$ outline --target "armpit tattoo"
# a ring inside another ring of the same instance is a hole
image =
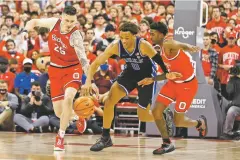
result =
[[[78,31],[73,32],[70,38],[70,42],[71,46],[73,46],[80,62],[82,66],[83,70],[85,73],[86,75],[88,70],[89,64],[89,60],[87,58],[83,44],[83,39],[81,34],[80,31],[76,30]]]

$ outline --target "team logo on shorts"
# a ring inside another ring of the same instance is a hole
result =
[[[79,79],[80,77],[79,73],[74,73],[73,75],[73,79]]]

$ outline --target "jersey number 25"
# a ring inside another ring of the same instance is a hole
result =
[[[56,43],[54,49],[57,53],[58,51],[60,54],[65,55],[66,54],[62,47],[57,45]]]

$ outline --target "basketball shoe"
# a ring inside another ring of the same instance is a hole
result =
[[[112,146],[113,144],[110,136],[106,137],[104,137],[102,136],[101,138],[97,140],[97,142],[89,149],[92,151],[100,151],[104,149],[105,148]]]
[[[76,124],[77,128],[80,133],[84,133],[85,129],[86,131],[87,124],[85,119],[84,118],[80,118],[79,116],[79,118],[76,122]]]
[[[153,151],[154,156],[155,155],[159,155],[171,152],[175,150],[175,148],[173,144],[171,143],[167,144],[169,143],[163,143],[161,147]]]
[[[205,126],[205,128],[202,127],[203,124],[200,125],[200,126],[196,128],[199,132],[200,139],[201,138],[207,137],[206,136],[208,132],[208,129],[207,120],[205,116],[203,115],[201,115],[198,120],[199,121],[201,121],[201,123],[204,122]]]
[[[55,143],[54,147],[54,151],[64,151],[65,150],[64,145],[64,138],[61,138],[59,134],[57,134]]]

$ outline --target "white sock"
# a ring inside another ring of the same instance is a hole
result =
[[[64,138],[65,133],[66,132],[59,129],[59,132],[58,133],[61,138]]]

